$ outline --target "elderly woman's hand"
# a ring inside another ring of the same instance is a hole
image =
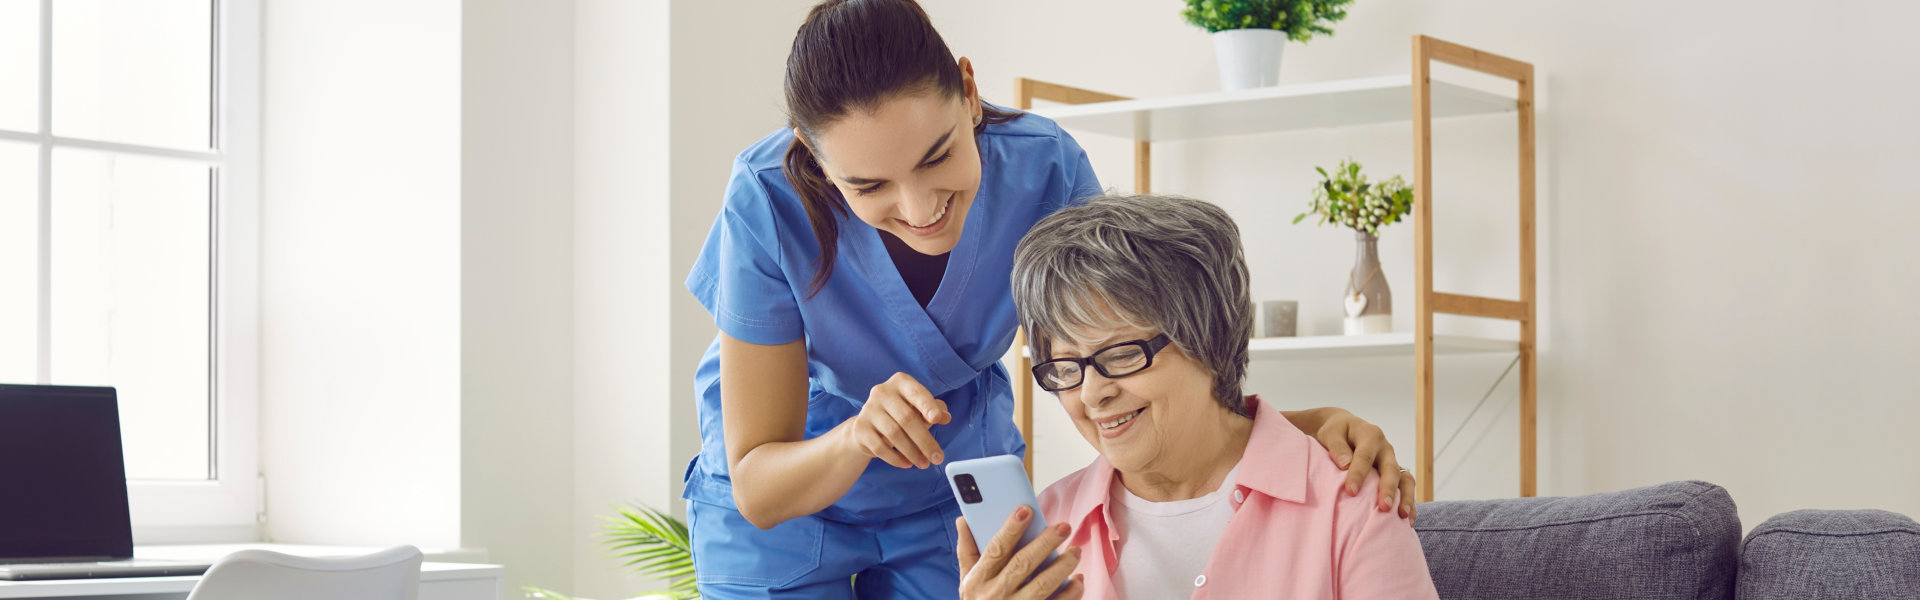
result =
[[[1369,473],[1376,470],[1380,473],[1379,497],[1376,504],[1380,511],[1391,510],[1397,500],[1400,515],[1411,520],[1415,518],[1415,479],[1411,473],[1401,470],[1393,448],[1380,428],[1344,410],[1336,408],[1316,409],[1324,415],[1314,436],[1325,446],[1337,466],[1348,471],[1345,488],[1348,494],[1356,494]]]
[[[1070,528],[1063,523],[1048,527],[1042,535],[1024,547],[1016,547],[1032,516],[1032,509],[1023,505],[1014,512],[996,535],[989,541],[984,553],[977,549],[965,518],[956,521],[959,543],[957,548],[961,577],[960,597],[967,600],[986,599],[1048,599],[1070,600],[1081,598],[1084,593],[1083,577],[1072,574],[1080,559],[1080,547],[1070,548],[1029,580],[1029,576],[1042,565],[1050,554],[1068,539]]]

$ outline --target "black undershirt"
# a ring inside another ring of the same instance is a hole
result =
[[[937,291],[947,266],[950,252],[929,256],[916,251],[892,233],[882,230],[880,234],[891,259],[906,285],[919,304],[925,308]]]

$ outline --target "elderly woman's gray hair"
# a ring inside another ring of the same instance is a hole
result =
[[[1248,343],[1253,325],[1248,276],[1237,226],[1222,208],[1200,200],[1166,196],[1107,196],[1093,197],[1041,220],[1022,240],[1015,254],[1012,286],[1016,305],[1036,361],[1051,356],[1053,343],[1064,339],[1082,345],[1098,342],[1091,337],[1114,326],[1127,325],[1162,332],[1187,355],[1213,373],[1212,397],[1236,414],[1251,416],[1240,390],[1249,359]],[[1104,302],[1123,322],[1115,323],[1097,307]]]

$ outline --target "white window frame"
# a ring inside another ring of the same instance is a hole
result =
[[[259,398],[259,257],[261,0],[213,0],[214,70],[214,150],[193,151],[54,136],[52,125],[53,0],[39,0],[38,130],[33,134],[0,130],[0,138],[38,145],[38,381],[52,381],[51,349],[52,157],[54,148],[74,148],[214,165],[211,318],[213,325],[210,409],[210,480],[201,481],[129,480],[129,499],[136,542],[145,543],[229,542],[258,540],[264,516],[263,486],[259,474],[258,414]]]

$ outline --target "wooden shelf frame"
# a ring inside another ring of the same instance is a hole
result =
[[[1436,313],[1516,321],[1521,329],[1517,347],[1520,376],[1520,496],[1535,496],[1537,485],[1537,311],[1535,241],[1535,158],[1534,71],[1529,63],[1418,34],[1412,38],[1412,109],[1415,201],[1413,209],[1415,269],[1413,353],[1416,384],[1415,411],[1416,501],[1434,500],[1434,356],[1441,345],[1467,343],[1469,347],[1490,351],[1503,345],[1498,342],[1436,336],[1432,320]],[[1512,81],[1516,84],[1515,111],[1518,121],[1520,300],[1509,300],[1445,293],[1433,289],[1432,173],[1433,62],[1440,62]],[[1126,97],[1019,77],[1015,82],[1015,107],[1029,111],[1036,99],[1072,105],[1127,101]],[[1024,461],[1029,478],[1032,474],[1032,359],[1025,352],[1025,331],[1016,336],[1018,352],[1014,376],[1015,422],[1029,443]],[[1135,193],[1150,192],[1151,141],[1135,141]]]
[[[1536,495],[1537,367],[1537,313],[1535,245],[1535,152],[1534,77],[1532,64],[1421,35],[1413,37],[1415,213],[1415,363],[1417,386],[1416,413],[1417,501],[1432,501],[1435,483],[1433,463],[1434,417],[1434,314],[1449,314],[1518,321],[1521,329],[1519,344],[1520,397],[1519,492],[1524,498]],[[1444,293],[1433,289],[1431,64],[1436,61],[1514,81],[1517,85],[1519,257],[1520,301],[1512,301]]]

